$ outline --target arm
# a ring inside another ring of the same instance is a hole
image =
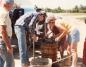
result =
[[[58,27],[59,31],[61,32],[53,37],[56,37],[55,41],[56,39],[56,41],[60,40],[65,36],[67,35],[68,31],[64,26],[60,25]]]
[[[38,19],[37,15],[34,15],[29,24],[29,29],[31,33],[35,33],[36,24]]]
[[[8,37],[6,29],[6,25],[0,25],[0,31],[2,35],[2,38],[5,43],[7,50],[12,53],[12,49],[11,51],[12,47],[11,49],[11,43]]]
[[[29,26],[29,30],[33,40],[34,40],[36,43],[37,39],[35,32],[35,29],[36,25],[38,18],[37,20],[37,15],[34,15],[30,22],[28,26]]]

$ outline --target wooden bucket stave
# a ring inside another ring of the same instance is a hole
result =
[[[47,58],[51,58],[53,60],[51,61],[56,61],[57,59],[57,55],[58,45],[56,44],[45,44],[47,45],[42,45],[41,47],[42,57]]]

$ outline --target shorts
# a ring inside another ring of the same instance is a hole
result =
[[[80,41],[80,33],[78,29],[75,29],[71,31],[68,35],[68,36],[67,40],[69,44],[74,43],[76,43]]]

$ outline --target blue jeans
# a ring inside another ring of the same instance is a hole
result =
[[[26,33],[24,32],[26,32],[24,27],[20,26],[15,26],[15,33],[17,37],[18,41],[19,52],[20,56],[21,64],[27,64],[28,62],[28,55],[27,50],[26,37]]]
[[[0,37],[0,67],[15,67],[14,64],[14,59],[13,54],[8,53],[4,42],[3,44]]]

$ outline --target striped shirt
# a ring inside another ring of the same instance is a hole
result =
[[[26,27],[25,26],[31,27],[30,26],[35,22],[36,22],[38,14],[39,13],[33,13],[29,14],[31,13],[27,13],[23,15],[16,21],[15,26],[19,26],[17,25],[22,26]]]

